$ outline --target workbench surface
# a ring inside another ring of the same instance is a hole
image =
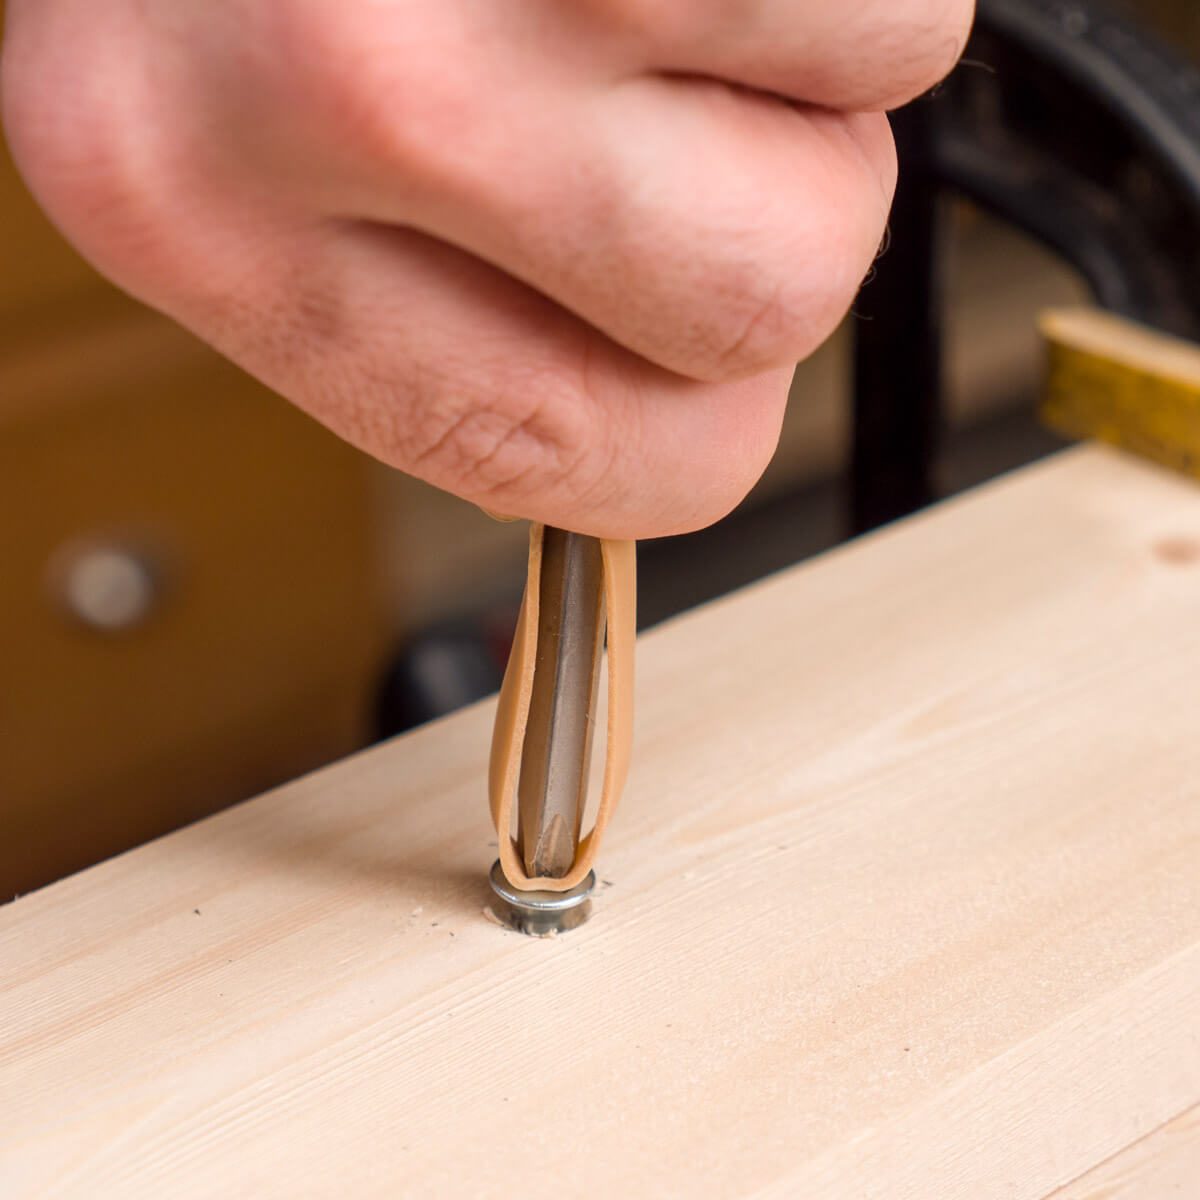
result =
[[[0,1196],[23,1197],[460,1196],[534,1200],[567,1195],[1014,1200],[1047,1196],[1200,1101],[1200,487],[1109,451],[1075,450],[670,623],[641,642],[637,742],[629,791],[602,854],[597,912],[589,925],[557,940],[526,940],[487,921],[485,873],[496,853],[483,799],[491,704],[456,715],[0,909]]]

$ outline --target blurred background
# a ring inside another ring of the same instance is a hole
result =
[[[498,686],[523,578],[525,526],[504,524],[359,455],[166,320],[115,291],[78,258],[40,215],[0,145],[0,898],[13,897],[486,694]],[[943,374],[932,491],[945,496],[1058,447],[1033,416],[1042,360],[1034,320],[1040,308],[1089,296],[1083,276],[1011,226],[961,198],[945,198],[939,208]],[[870,315],[873,282],[843,331],[797,371],[783,443],[767,476],[738,512],[702,535],[644,544],[641,554],[642,624],[646,626],[835,544],[863,525],[847,502],[853,334]],[[1184,57],[1200,58],[1200,10],[1194,0],[1141,0],[1125,10]],[[959,68],[986,81],[979,87],[1025,88],[1011,73],[996,84],[987,58]],[[926,105],[965,103],[952,85]]]

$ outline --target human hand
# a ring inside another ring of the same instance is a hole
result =
[[[950,70],[967,37],[972,0],[454,0],[241,0],[196,4],[126,0],[10,0],[1,74],[9,143],[31,187],[60,228],[102,272],[192,330],[347,439],[388,463],[488,508],[605,536],[651,536],[693,529],[723,516],[756,481],[775,448],[792,365],[820,345],[845,313],[880,243],[895,181],[894,151],[884,112],[925,90]]]

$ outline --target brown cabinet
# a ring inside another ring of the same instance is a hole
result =
[[[365,741],[382,650],[370,463],[169,322],[119,294],[76,257],[41,217],[6,160],[0,163],[0,690],[0,897],[30,889],[350,751]]]

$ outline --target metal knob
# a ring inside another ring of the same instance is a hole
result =
[[[153,611],[160,594],[159,582],[149,562],[131,549],[115,545],[93,545],[77,550],[66,559],[56,573],[58,590],[67,610],[84,625],[99,632],[115,633],[128,631],[144,623]]]

